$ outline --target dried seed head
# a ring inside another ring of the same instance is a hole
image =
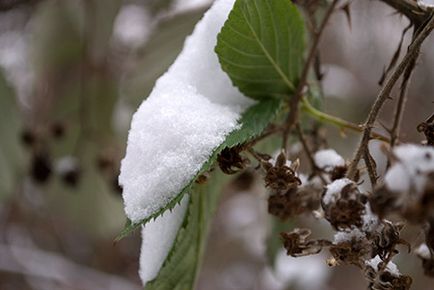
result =
[[[345,264],[354,265],[360,267],[365,256],[369,254],[369,247],[368,243],[364,240],[353,240],[355,241],[350,241],[339,243],[341,244],[335,245],[330,247],[330,252],[338,264]]]
[[[397,245],[407,245],[409,253],[410,251],[410,244],[404,240],[400,238],[400,233],[404,225],[397,223],[395,224],[389,221],[385,220],[377,229],[375,232],[370,233],[370,237],[373,243],[373,254],[379,256],[383,260],[394,255],[399,252],[395,249]]]
[[[434,146],[434,121],[432,120],[428,120],[430,121],[423,122],[417,126],[417,130],[425,135],[426,140],[426,144],[430,146]]]
[[[269,188],[275,194],[286,194],[293,190],[295,190],[301,183],[300,179],[296,175],[295,171],[289,166],[288,161],[283,151],[278,156],[274,165],[269,162],[262,162],[262,166],[266,173],[264,180],[265,182],[265,186]]]
[[[283,240],[284,247],[287,251],[287,255],[294,256],[292,257],[297,257],[316,254],[320,252],[322,248],[331,245],[330,241],[320,240],[307,240],[311,233],[311,231],[307,229],[301,229],[297,228],[290,232],[284,232],[280,234]]]
[[[341,179],[335,181],[327,186],[327,188],[322,199],[322,206],[324,210],[325,217],[335,229],[340,230],[353,227],[361,227],[363,224],[363,216],[365,212],[365,206],[367,201],[367,197],[359,191],[356,184],[350,180],[346,179]]]
[[[386,265],[384,263],[378,255],[372,259],[365,262],[365,276],[370,283],[368,289],[379,290],[409,290],[412,283],[411,277],[401,274],[398,269],[394,263],[390,262]]]
[[[311,212],[319,208],[320,204],[321,191],[312,187],[308,186],[303,186],[296,189],[292,189],[284,194],[270,194],[268,201],[268,209],[269,213],[280,218],[280,219],[284,220],[304,213]]]
[[[368,256],[369,258],[371,254],[370,242],[367,239],[365,235],[361,231],[357,229],[352,229],[354,230],[349,230],[338,232],[335,236],[333,245],[330,248],[330,252],[338,264],[349,264],[361,267]]]
[[[234,174],[241,170],[245,168],[249,161],[248,159],[241,156],[240,154],[244,149],[243,145],[236,145],[238,146],[223,149],[221,153],[217,156],[217,161],[222,171],[227,174]]]

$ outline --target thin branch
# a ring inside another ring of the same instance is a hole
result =
[[[304,135],[301,127],[299,123],[297,121],[296,126],[296,128],[298,135],[300,141],[302,145],[311,167],[312,172],[318,176],[324,184],[328,184],[324,178],[321,173],[321,169],[316,165],[313,155],[307,143],[306,139]]]
[[[409,47],[408,52],[395,70],[391,75],[379,93],[372,107],[364,126],[364,133],[358,148],[356,151],[354,158],[349,167],[347,175],[348,178],[353,179],[356,175],[358,163],[367,149],[373,127],[383,105],[390,95],[390,93],[396,83],[405,70],[414,60],[418,55],[423,42],[434,28],[434,14],[431,14],[430,18],[422,30]]]
[[[399,138],[399,133],[406,102],[407,98],[408,90],[408,85],[415,67],[416,65],[417,59],[420,53],[421,52],[417,52],[417,55],[411,62],[404,71],[398,101],[395,110],[394,115],[394,119],[392,127],[390,131],[391,141],[390,143],[391,147],[395,146]],[[413,39],[417,36],[416,27],[414,32]]]
[[[429,7],[419,5],[415,0],[378,0],[390,6],[396,10],[400,13],[406,16],[409,20],[415,24],[422,24],[430,15],[433,9]]]
[[[374,160],[370,154],[370,153],[367,149],[364,153],[364,156],[363,156],[365,164],[366,165],[372,188],[374,188],[376,185],[378,177],[377,174],[376,169],[376,165]]]
[[[303,95],[303,92],[307,83],[308,74],[317,54],[317,51],[321,37],[330,18],[334,11],[337,4],[340,0],[334,0],[328,8],[324,17],[313,39],[312,45],[310,49],[296,90],[290,101],[290,111],[286,119],[283,131],[283,142],[282,146],[286,151],[288,143],[288,138],[289,134],[296,122],[298,118],[298,106],[301,99]]]

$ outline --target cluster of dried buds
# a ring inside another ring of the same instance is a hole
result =
[[[327,262],[330,266],[343,265],[355,265],[361,269],[368,283],[368,289],[383,290],[411,289],[412,280],[409,276],[401,274],[392,260],[398,253],[397,246],[404,245],[411,251],[410,244],[400,237],[404,223],[388,221],[390,214],[407,222],[424,226],[426,241],[414,252],[420,257],[426,275],[434,277],[434,147],[408,144],[397,146],[390,154],[389,166],[382,180],[369,192],[362,191],[359,171],[353,181],[345,177],[347,170],[347,162],[333,149],[319,150],[310,157],[313,174],[307,176],[299,173],[300,160],[289,161],[284,150],[274,158],[268,155],[256,152],[242,145],[224,150],[218,157],[219,166],[225,173],[232,174],[244,169],[252,163],[240,153],[247,150],[260,162],[257,168],[263,172],[265,185],[269,192],[268,201],[268,212],[284,221],[302,214],[312,214],[317,218],[325,219],[336,232],[332,240],[310,238],[311,230],[297,228],[289,232],[280,233],[288,255],[297,257],[316,254],[327,248],[331,256]]]
[[[354,181],[344,177],[347,167],[343,158],[332,149],[318,151],[313,157],[317,173],[307,178],[297,173],[298,161],[294,162],[288,161],[284,153],[280,153],[276,160],[272,159],[262,162],[262,167],[265,173],[265,185],[270,190],[269,201],[269,213],[284,220],[305,213],[314,213],[316,217],[323,218],[329,222],[336,232],[333,241],[308,239],[311,233],[308,229],[295,229],[290,232],[281,233],[283,243],[288,255],[295,257],[316,254],[326,248],[330,251],[331,257],[327,262],[330,266],[341,265],[355,265],[362,270],[369,284],[368,289],[409,289],[413,280],[409,276],[401,274],[391,260],[398,253],[397,245],[406,245],[410,252],[410,245],[399,236],[404,224],[390,222],[379,212],[373,211],[372,206],[377,210],[376,197],[379,191],[372,195],[361,191],[359,185]],[[434,268],[431,252],[429,256],[425,253],[426,272],[428,267]],[[428,181],[423,191],[429,190],[430,183]]]

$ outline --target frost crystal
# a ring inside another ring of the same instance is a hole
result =
[[[334,181],[331,183],[327,185],[325,194],[324,195],[322,199],[325,205],[332,203],[330,202],[335,202],[339,197],[343,188],[347,185],[352,183],[354,182],[347,178],[343,178]]]
[[[336,167],[344,166],[345,165],[345,161],[335,150],[331,149],[327,149],[325,150],[321,150],[315,153],[314,158],[315,163],[318,167],[319,168],[327,170]]]
[[[140,107],[133,117],[128,139],[126,155],[122,162],[119,181],[122,186],[126,214],[134,223],[142,220],[163,207],[183,189],[207,160],[215,148],[223,142],[227,134],[237,128],[240,115],[252,102],[241,94],[231,83],[229,78],[221,69],[214,51],[217,35],[233,5],[234,0],[218,0],[197,25],[192,35],[187,39],[183,50],[169,70],[157,82],[150,96]]]
[[[140,258],[140,266],[139,275],[144,285],[156,277],[172,246],[178,231],[183,221],[188,205],[188,195],[185,195],[180,204],[176,206],[172,211],[167,211],[161,216],[156,219],[149,222],[142,228],[142,242]]]

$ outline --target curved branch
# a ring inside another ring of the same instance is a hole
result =
[[[400,13],[406,16],[409,20],[415,24],[420,24],[424,22],[430,15],[434,8],[418,5],[417,1],[411,0],[378,0],[390,6],[396,10]]]

